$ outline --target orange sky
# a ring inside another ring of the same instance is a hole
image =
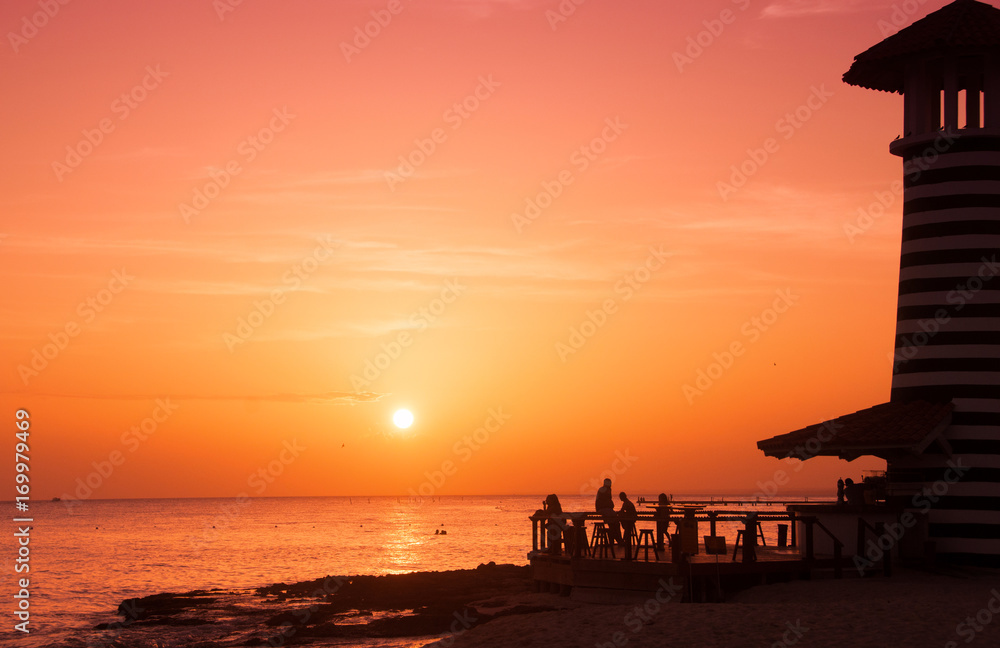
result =
[[[89,479],[93,498],[256,495],[578,493],[605,471],[616,471],[616,487],[635,493],[755,493],[781,469],[791,470],[782,495],[815,490],[883,462],[813,459],[798,471],[757,451],[756,440],[889,400],[900,230],[899,163],[886,149],[901,127],[902,98],[846,86],[839,80],[854,56],[903,25],[893,3],[848,0],[630,1],[485,0],[100,3],[14,1],[0,7],[4,33],[0,218],[2,411],[31,410],[33,497],[71,495]],[[390,418],[402,406],[415,412],[415,426],[399,433]],[[889,206],[851,231],[879,194]],[[931,0],[908,23],[945,4]]]

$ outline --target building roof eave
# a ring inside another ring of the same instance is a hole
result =
[[[821,423],[759,441],[758,448],[767,456],[782,458],[792,457],[805,460],[816,456],[833,456],[850,461],[862,456],[877,456],[884,459],[922,453],[935,441],[944,440],[942,434],[950,424],[953,403],[934,403],[922,401],[884,403]]]

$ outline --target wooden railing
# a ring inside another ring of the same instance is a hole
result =
[[[843,549],[844,543],[837,538],[816,516],[800,516],[799,518],[805,525],[805,559],[810,565],[815,561],[814,540],[814,528],[818,526],[833,541],[834,549],[834,576],[838,579],[842,577]]]
[[[882,522],[877,522],[873,525],[863,518],[859,517],[858,520],[856,556],[865,556],[865,544],[867,537],[867,532],[870,531],[875,535],[875,544],[880,549],[883,574],[888,577],[892,575],[891,556],[892,544],[884,548],[879,541],[885,534],[885,524]]]
[[[834,578],[841,578],[843,574],[843,555],[844,543],[815,516],[805,516],[791,511],[782,513],[740,513],[725,511],[703,511],[682,513],[661,510],[656,512],[641,511],[634,517],[634,522],[671,522],[677,525],[685,520],[710,523],[710,535],[715,536],[717,522],[739,522],[746,525],[743,534],[744,562],[755,562],[756,528],[760,522],[789,522],[791,527],[790,546],[797,546],[796,522],[803,522],[805,535],[803,551],[806,563],[811,566],[815,563],[815,531],[817,527],[831,539],[833,546]],[[547,511],[540,510],[528,517],[532,522],[532,552],[546,552],[548,548],[548,528],[552,523],[560,526],[560,540],[571,537],[572,553],[573,558],[581,558],[588,544],[586,529],[586,521],[604,521],[604,516],[595,512],[566,512],[552,517]],[[858,534],[858,554],[862,555],[867,529],[881,536],[881,522],[873,526],[859,517]],[[892,574],[888,551],[883,559],[883,570],[887,576]],[[621,515],[616,516],[622,521]]]
[[[594,512],[564,512],[553,517],[547,511],[538,510],[528,518],[532,521],[532,552],[547,551],[548,539],[548,526],[554,523],[560,525],[564,531],[569,530],[569,524],[573,527],[574,540],[572,553],[574,557],[582,556],[582,547],[587,544],[585,524],[587,520],[599,522],[604,521],[604,515]],[[676,511],[663,512],[659,511],[639,511],[632,522],[664,522],[677,524],[686,519],[709,523],[709,535],[717,536],[717,522],[745,522],[748,517],[747,511],[721,511],[704,511],[680,513]],[[789,522],[791,527],[789,546],[797,546],[796,528],[795,521],[801,517],[792,511],[780,513],[751,513],[757,522]],[[615,515],[622,521],[620,514]]]

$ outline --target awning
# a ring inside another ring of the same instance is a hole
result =
[[[947,454],[951,451],[941,433],[950,425],[953,403],[934,403],[923,401],[885,403],[757,442],[757,446],[765,455],[780,458],[791,457],[806,459],[816,456],[834,456],[851,461],[864,455],[877,456],[886,459],[908,454],[921,454],[936,440]]]
[[[917,21],[856,56],[853,64],[843,77],[845,83],[875,90],[903,93],[906,66],[923,57],[939,58],[947,55],[978,54],[1000,50],[1000,10],[989,4],[967,0],[957,0]]]

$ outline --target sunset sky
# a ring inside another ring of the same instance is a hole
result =
[[[885,462],[813,459],[799,471],[758,451],[758,440],[889,400],[901,218],[901,161],[887,152],[902,123],[902,98],[848,86],[839,81],[855,55],[946,2],[930,0],[909,16],[889,2],[858,0],[691,1],[427,0],[71,2],[11,0],[0,7],[3,146],[0,239],[2,410],[11,427],[18,407],[31,411],[32,497],[203,497],[382,494],[580,493],[606,471],[615,472],[615,488],[637,493],[755,493],[781,469],[792,475],[780,494],[833,491],[834,482]],[[414,412],[414,426],[399,431],[391,417],[401,407]]]

